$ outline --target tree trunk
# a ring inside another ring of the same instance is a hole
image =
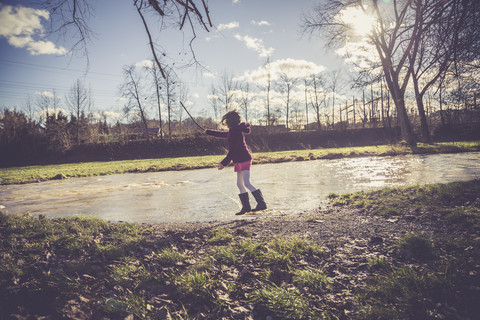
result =
[[[392,90],[397,93],[393,97],[397,112],[398,121],[401,129],[401,133],[402,137],[408,145],[412,147],[416,146],[416,143],[411,125],[408,116],[407,111],[405,105],[405,100],[402,94],[399,93],[400,89]]]
[[[148,126],[145,114],[143,108],[139,99],[138,96],[136,98],[138,106],[141,116],[142,121],[144,126],[145,134],[146,137],[148,141],[150,141],[150,137],[148,129]]]
[[[418,81],[416,81],[415,77],[413,77],[415,96],[421,124],[421,128],[422,136],[424,139],[426,143],[431,144],[433,143],[428,126],[423,100],[423,95],[419,92]]]

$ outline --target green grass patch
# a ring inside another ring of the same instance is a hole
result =
[[[480,217],[478,208],[480,203],[478,196],[480,193],[480,180],[473,180],[466,182],[456,182],[445,184],[439,184],[423,185],[389,188],[383,188],[378,190],[364,191],[342,195],[330,198],[331,203],[338,206],[349,205],[367,210],[371,213],[387,217],[399,215],[404,213],[415,214],[424,211],[441,213],[453,220],[457,219],[469,221],[467,223],[472,223]]]
[[[238,256],[236,248],[232,246],[225,246],[221,247],[218,247],[213,251],[212,256],[216,263],[227,265],[234,265],[240,261],[240,257]]]
[[[318,256],[322,254],[324,250],[319,244],[309,241],[299,236],[287,237],[278,236],[269,241],[256,242],[248,240],[241,241],[236,247],[237,255],[239,256],[243,256],[244,261],[252,261],[260,264],[266,267],[276,267],[282,269],[289,269],[294,261],[300,256],[306,255],[313,256]]]
[[[80,272],[88,266],[83,258],[93,256],[103,259],[115,259],[127,256],[133,246],[140,244],[142,240],[138,227],[130,224],[110,224],[100,219],[83,217],[54,219],[36,219],[26,215],[10,215],[0,211],[0,227],[2,231],[2,240],[0,244],[0,252],[3,252],[2,265],[0,272],[0,284],[7,285],[15,282],[21,274],[27,275],[32,264],[43,261],[47,262],[52,256],[59,255],[73,261],[64,267],[64,271],[68,273]],[[21,254],[22,263],[15,267],[9,262],[16,254]]]
[[[172,170],[183,170],[215,167],[224,156],[210,155],[203,156],[168,158],[99,162],[90,162],[53,165],[0,168],[0,185],[32,183],[41,181],[81,177],[98,176],[127,173],[154,172]],[[255,163],[273,163],[314,159],[328,159],[346,157],[371,156],[398,155],[417,153],[439,153],[477,151],[480,149],[480,141],[475,142],[465,142],[437,143],[433,145],[419,144],[413,150],[403,145],[386,145],[359,147],[310,149],[306,150],[295,150],[271,152],[254,153]]]
[[[367,265],[372,269],[378,269],[376,270],[383,269],[387,269],[388,267],[388,263],[386,258],[384,257],[369,257],[371,258],[367,258]]]
[[[322,291],[327,288],[328,288],[330,281],[326,275],[323,272],[315,270],[306,270],[298,269],[293,272],[293,277],[292,281],[298,288],[306,287],[314,291]]]
[[[312,310],[307,299],[300,294],[295,288],[279,287],[273,284],[271,284],[252,292],[247,296],[250,303],[255,303],[260,313],[271,314],[280,319],[318,319]]]
[[[229,229],[223,227],[219,227],[214,229],[209,232],[209,237],[207,241],[211,244],[218,245],[226,244],[232,241],[234,237],[233,232]]]
[[[178,293],[183,297],[201,303],[207,303],[213,301],[214,299],[212,292],[213,292],[214,282],[207,271],[201,272],[196,271],[198,270],[191,270],[181,275],[176,279]]]
[[[365,319],[435,319],[438,314],[447,315],[447,319],[470,319],[466,314],[473,314],[474,305],[469,305],[464,309],[457,308],[452,306],[465,307],[465,303],[470,304],[470,299],[463,301],[458,301],[455,292],[455,285],[452,281],[452,275],[440,270],[434,268],[423,271],[414,270],[409,267],[397,267],[387,274],[379,277],[371,284],[361,291],[358,297],[363,306],[360,318]]]
[[[423,235],[419,235],[410,233],[405,235],[394,244],[394,247],[398,255],[407,258],[413,258],[417,259],[422,260],[430,259],[434,257],[434,250],[432,240]]]
[[[105,299],[104,303],[101,307],[106,313],[116,317],[124,318],[130,314],[134,315],[135,319],[154,319],[153,315],[148,311],[147,307],[147,303],[145,297],[140,294],[133,292],[129,290],[123,290],[117,294],[113,297]]]
[[[184,262],[186,258],[185,254],[179,252],[175,249],[170,247],[162,249],[157,258],[157,261],[163,266],[173,266],[180,263]]]
[[[143,283],[152,280],[151,274],[149,270],[147,270],[145,266],[137,260],[132,258],[126,258],[121,262],[110,266],[108,272],[111,285],[119,285],[133,289],[137,288]]]
[[[255,259],[264,247],[264,244],[258,241],[255,241],[251,239],[242,239],[237,245],[237,250],[239,254],[244,255],[245,259],[249,259],[250,260]]]

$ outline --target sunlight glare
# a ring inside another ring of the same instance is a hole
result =
[[[376,20],[374,16],[368,14],[363,10],[359,7],[350,7],[341,11],[339,14],[339,18],[341,22],[346,24],[350,26],[357,36],[366,37],[372,30],[376,23]]]

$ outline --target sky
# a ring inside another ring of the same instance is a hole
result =
[[[52,37],[46,38],[42,37],[51,18],[47,12],[39,10],[34,1],[1,1],[0,5],[0,108],[25,109],[27,96],[33,101],[42,95],[50,95],[54,92],[62,101],[76,80],[80,79],[92,92],[95,112],[106,112],[121,113],[126,101],[121,96],[119,88],[123,81],[122,68],[134,64],[140,65],[152,56],[143,24],[131,1],[108,0],[92,1],[93,15],[90,19],[90,27],[96,34],[88,46],[88,59],[81,55],[67,53],[71,41]],[[214,28],[207,32],[199,29],[194,44],[195,55],[201,66],[181,67],[190,61],[188,37],[177,30],[170,29],[153,35],[167,56],[168,62],[175,63],[179,75],[189,88],[189,109],[193,115],[211,115],[211,107],[208,97],[211,93],[212,84],[217,83],[222,74],[230,74],[240,79],[258,80],[262,67],[268,59],[274,65],[303,69],[308,68],[321,72],[328,72],[342,66],[342,60],[326,49],[319,37],[302,34],[302,16],[311,12],[318,0],[208,0],[208,4]]]

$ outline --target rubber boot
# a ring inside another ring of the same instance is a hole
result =
[[[242,204],[242,208],[240,212],[236,213],[236,215],[242,215],[246,213],[251,211],[251,207],[249,201],[249,197],[247,192],[239,194],[239,198],[240,198]]]
[[[257,203],[256,207],[252,210],[253,212],[267,209],[267,206],[265,202],[262,194],[260,190],[258,189],[252,192],[252,193]]]

